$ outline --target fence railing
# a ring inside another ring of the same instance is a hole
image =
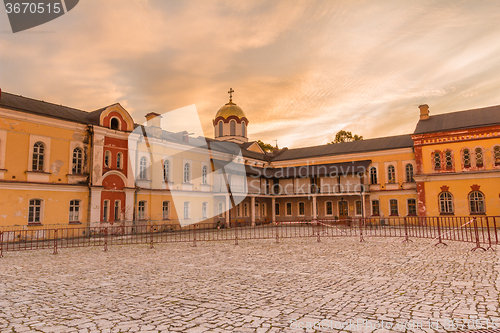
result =
[[[148,244],[152,247],[159,243],[172,243],[189,242],[195,245],[199,242],[222,241],[232,241],[236,243],[243,240],[270,239],[277,240],[291,238],[314,238],[319,241],[325,237],[357,237],[361,241],[374,237],[399,237],[403,243],[419,238],[434,239],[437,245],[452,241],[456,241],[475,244],[472,250],[479,249],[487,250],[498,244],[500,217],[494,216],[481,216],[477,217],[399,217],[346,219],[290,220],[252,226],[250,222],[233,221],[229,227],[224,224],[210,223],[200,223],[187,226],[159,221],[121,222],[117,224],[101,224],[97,226],[63,228],[45,227],[34,229],[9,229],[0,231],[0,258],[4,252],[43,249],[52,249],[55,254],[61,248],[86,247],[103,247],[105,251],[111,245]]]

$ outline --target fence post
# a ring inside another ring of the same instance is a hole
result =
[[[476,241],[476,246],[470,251],[473,251],[477,249],[481,249],[485,251],[486,251],[486,249],[482,247],[481,247],[479,235],[477,223],[477,219],[474,217],[473,219],[474,229]]]
[[[437,223],[438,239],[438,243],[437,243],[433,246],[436,246],[440,244],[442,244],[446,246],[447,246],[447,244],[443,242],[442,241],[440,225],[441,218],[437,217]]]
[[[364,242],[365,241],[363,235],[362,220],[363,219],[359,219],[359,223],[360,237],[360,242]]]
[[[153,249],[154,247],[153,232],[153,227],[151,224],[150,231],[150,236],[151,234],[150,241],[150,249]]]
[[[404,221],[405,237],[405,241],[404,239],[403,243],[412,241],[409,239],[408,232],[407,219],[408,218],[404,217]]]
[[[55,229],[54,232],[54,249],[53,253],[54,255],[58,253],[57,250],[57,231],[59,230]]]
[[[107,252],[108,250],[108,243],[107,245],[108,239],[108,227],[105,227],[104,233],[105,231],[104,240],[104,252]]]
[[[194,234],[193,241],[193,247],[196,247],[197,246],[196,241],[196,234]]]
[[[486,225],[488,232],[488,245],[487,249],[490,249],[494,251],[496,250],[492,247],[492,242],[491,238],[489,222],[489,217],[486,217]]]
[[[320,224],[316,221],[317,229],[317,242],[321,242],[320,233],[321,232],[320,228],[321,228]]]
[[[276,230],[276,242],[278,245],[279,241],[279,230]]]
[[[236,233],[235,238],[235,245],[238,245],[238,236]]]
[[[4,257],[3,256],[3,231],[1,231],[0,234],[0,258]]]

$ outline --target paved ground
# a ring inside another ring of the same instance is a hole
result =
[[[6,254],[0,261],[0,332],[23,332],[32,331],[55,332],[291,332],[322,332],[346,331],[384,332],[381,326],[397,331],[428,332],[449,330],[467,320],[473,329],[500,324],[499,304],[500,266],[495,252],[470,252],[471,244],[450,243],[448,247],[435,248],[430,241],[420,239],[404,245],[392,239],[372,239],[360,244],[356,239],[323,239],[320,244],[313,239],[283,240],[278,244],[272,241],[245,241],[236,246],[230,242],[187,244],[159,244],[152,250],[146,245],[110,247],[108,253],[99,248],[64,249],[57,255],[51,255],[49,250]]]

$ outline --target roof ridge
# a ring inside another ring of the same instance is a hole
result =
[[[7,94],[12,96],[19,97],[30,100],[43,103],[66,108],[71,109],[77,111],[88,113],[92,113],[91,112],[84,110],[71,107],[65,105],[59,104],[54,103],[29,97],[24,96],[11,93],[2,91],[2,95],[5,94]],[[1,102],[1,97],[0,99],[0,104]]]

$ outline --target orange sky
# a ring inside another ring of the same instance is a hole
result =
[[[500,60],[500,1],[251,1],[83,0],[69,13],[51,22],[24,32],[11,34],[5,10],[0,10],[0,89],[9,92],[88,110],[119,102],[129,111],[137,122],[143,122],[145,113],[152,112],[162,113],[190,105],[196,105],[205,134],[213,137],[211,119],[228,98],[227,90],[231,87],[235,90],[234,100],[245,112],[249,120],[249,138],[272,143],[276,138],[280,146],[297,147],[322,144],[332,141],[337,130],[346,129],[366,138],[411,133],[418,119],[418,104],[427,103],[434,114],[500,104]]]

